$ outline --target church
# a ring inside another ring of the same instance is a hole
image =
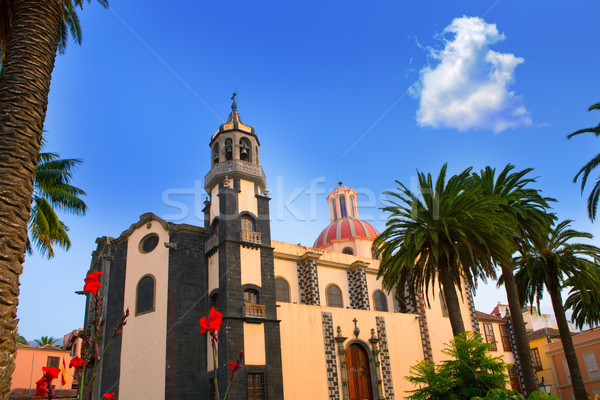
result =
[[[224,395],[231,373],[227,363],[237,359],[240,351],[244,351],[244,361],[230,387],[228,399],[394,400],[404,398],[412,386],[405,378],[411,366],[424,359],[438,362],[446,357],[441,352],[445,343],[452,339],[452,331],[445,306],[436,292],[429,307],[423,300],[413,305],[394,292],[386,293],[377,277],[379,262],[373,255],[371,246],[378,233],[371,225],[359,218],[355,190],[341,185],[327,195],[331,223],[318,235],[312,247],[275,241],[271,236],[268,193],[265,174],[260,163],[260,140],[254,128],[242,122],[234,99],[228,119],[209,139],[210,168],[203,181],[208,198],[204,205],[204,226],[170,223],[151,213],[144,214],[117,238],[99,237],[92,258],[90,272],[102,271],[105,322],[98,332],[107,342],[124,311],[129,308],[131,314],[123,331],[106,350],[94,388],[96,398],[113,391],[119,399],[215,399],[215,375],[209,334],[200,333],[198,322],[213,306],[223,314],[218,347],[218,378],[220,398]],[[460,304],[466,327],[480,331],[471,291],[467,291]],[[91,301],[88,297],[85,330],[94,329],[90,320]]]

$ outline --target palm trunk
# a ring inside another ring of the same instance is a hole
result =
[[[575,399],[576,400],[587,400],[588,398],[577,359],[575,350],[564,309],[559,284],[556,282],[546,286],[551,297],[554,313],[556,318],[564,352],[570,373]]]
[[[455,281],[451,273],[450,269],[446,260],[442,258],[438,267],[440,280],[442,284],[442,288],[446,302],[447,309],[453,332],[453,335],[456,336],[466,331],[465,329],[460,309],[460,305],[456,289]]]
[[[508,266],[502,265],[502,274],[506,291],[517,348],[516,350],[519,357],[521,369],[524,378],[525,386],[523,389],[523,393],[526,397],[533,392],[538,390],[538,382],[537,375],[534,368],[531,351],[528,339],[525,325],[522,313],[521,306],[515,279],[512,268]]]
[[[22,271],[33,188],[33,178],[36,167],[48,100],[49,87],[57,48],[57,41],[63,6],[63,0],[11,0],[13,18],[0,75],[0,358],[0,399],[8,398],[15,357],[17,324],[16,315],[19,291],[19,277]]]

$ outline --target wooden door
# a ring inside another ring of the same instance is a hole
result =
[[[346,353],[346,362],[348,383],[349,395],[349,400],[373,400],[371,381],[370,366],[366,350],[360,344],[351,344]]]

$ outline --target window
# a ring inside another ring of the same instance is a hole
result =
[[[598,367],[596,358],[594,352],[590,352],[588,353],[584,353],[583,356],[588,373],[591,373],[598,372],[599,368]]]
[[[350,207],[351,213],[350,211],[350,216],[355,218],[357,217],[355,213],[354,202],[354,197],[350,196],[352,197],[349,197]]]
[[[159,241],[159,237],[156,233],[152,233],[147,235],[140,241],[139,248],[140,252],[144,254],[148,253],[154,250],[157,246]]]
[[[257,290],[253,289],[247,289],[245,290],[244,291],[244,300],[246,303],[255,304],[259,304],[259,294]]]
[[[354,252],[352,248],[348,247],[347,247],[342,250],[342,252],[343,254],[354,255]]]
[[[486,338],[486,343],[491,343],[495,342],[495,337],[493,329],[493,325],[489,323],[484,323],[484,330]],[[496,351],[497,347],[495,343],[490,349],[492,351]]]
[[[507,326],[503,324],[499,326],[500,328],[501,339],[502,341],[504,351],[512,351],[512,347],[509,335]]]
[[[254,221],[250,216],[244,215],[241,218],[241,230],[244,231],[255,231],[254,225]]]
[[[533,348],[532,350],[531,348],[532,357],[533,361],[536,371],[542,371],[543,369],[541,360],[538,348]]]
[[[215,307],[213,308],[218,309],[218,293],[216,293],[211,296],[210,301],[211,307]]]
[[[373,294],[375,311],[382,311],[387,312],[388,310],[388,306],[387,297],[384,292],[380,290],[375,290],[374,295]]]
[[[248,373],[248,400],[265,400],[264,385],[264,373]]]
[[[567,378],[568,382],[571,383],[571,376],[569,366],[568,368],[568,363],[566,359],[563,359],[563,365]]]
[[[277,278],[275,279],[276,301],[283,302],[290,302],[290,299],[289,286],[286,280],[282,278]]]
[[[137,286],[136,297],[136,315],[140,314],[154,311],[155,283],[154,277],[150,275],[146,275],[140,279]]]
[[[71,357],[77,356],[77,348],[78,350],[77,342],[74,342],[72,346],[70,355],[73,356]]]
[[[327,306],[332,307],[334,307],[343,308],[343,304],[342,295],[341,289],[337,286],[333,284],[329,286],[328,285],[326,292],[327,302]]]
[[[53,367],[58,368],[59,366],[59,362],[60,358],[58,357],[47,356],[47,367]]]
[[[213,163],[215,164],[219,163],[219,144],[217,141],[213,147]]]
[[[439,295],[440,299],[440,303],[443,317],[449,317],[449,315],[447,305],[444,294],[440,291]]]
[[[219,220],[217,219],[216,218],[213,222],[211,227],[212,231],[212,235],[214,236],[218,236],[219,234]]]
[[[250,141],[246,138],[241,138],[239,142],[240,160],[250,162],[252,162],[251,155],[251,145]]]
[[[225,156],[227,161],[232,160],[233,156],[233,152],[232,139],[229,138],[225,140]]]
[[[347,212],[346,205],[345,196],[341,196],[340,199],[340,210],[341,218],[343,218],[347,217]]]
[[[333,219],[336,220],[337,220],[337,213],[335,199],[333,199],[331,200],[331,204],[333,215]]]

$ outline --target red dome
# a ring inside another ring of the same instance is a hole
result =
[[[358,237],[375,238],[380,234],[371,225],[363,221],[349,217],[336,220],[322,231],[315,242],[313,247],[319,248],[334,240],[340,240]]]

